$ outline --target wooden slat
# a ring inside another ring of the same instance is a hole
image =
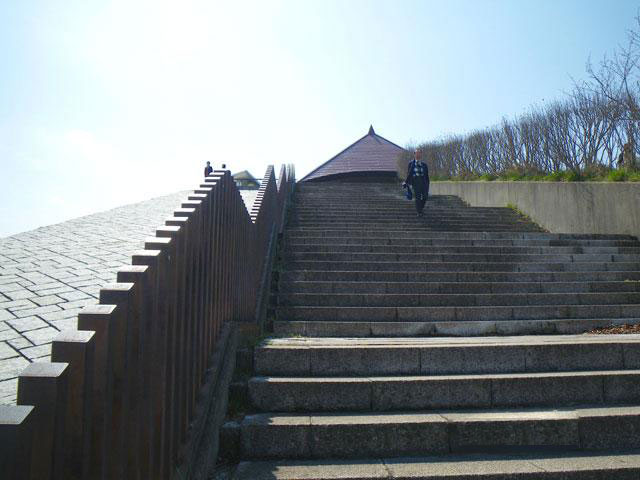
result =
[[[63,448],[63,459],[64,463],[62,473],[64,478],[81,480],[88,477],[89,473],[92,408],[93,410],[92,398],[94,366],[95,332],[89,331],[70,330],[61,332],[53,339],[51,358],[52,362],[64,363],[68,364],[68,390],[65,419],[65,435]]]
[[[31,471],[32,478],[47,480],[62,480],[64,476],[65,415],[68,398],[68,363],[42,363],[36,362],[28,365],[20,374],[18,380],[18,389],[17,404],[34,406],[34,432],[33,439]]]

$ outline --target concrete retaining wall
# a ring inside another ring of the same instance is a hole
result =
[[[472,206],[503,207],[509,204],[515,205],[540,225],[552,232],[565,233],[629,234],[640,237],[640,183],[609,183],[599,182],[577,183],[549,182],[477,182],[431,182],[430,194],[457,195]]]

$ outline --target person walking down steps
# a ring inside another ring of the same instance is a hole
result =
[[[415,150],[414,159],[408,165],[407,177],[403,185],[404,186],[410,185],[413,189],[417,214],[419,217],[423,216],[423,211],[429,192],[429,178],[428,167],[422,160],[422,152],[418,149]]]

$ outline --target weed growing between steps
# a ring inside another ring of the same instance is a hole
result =
[[[548,230],[545,229],[539,226],[532,218],[522,211],[516,205],[509,203],[505,207],[512,210],[520,217],[520,221],[527,223],[531,223],[536,225],[543,231],[548,233]]]
[[[613,325],[605,327],[593,329],[593,330],[586,332],[586,334],[593,335],[609,335],[632,334],[640,334],[640,324],[626,324],[622,325]]]
[[[518,208],[516,204],[507,203],[506,208],[513,210],[513,211],[524,219],[528,221],[532,221],[530,217],[525,213]]]

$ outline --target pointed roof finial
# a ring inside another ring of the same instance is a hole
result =
[[[371,124],[368,132],[369,135],[375,135],[375,132],[372,125]]]

